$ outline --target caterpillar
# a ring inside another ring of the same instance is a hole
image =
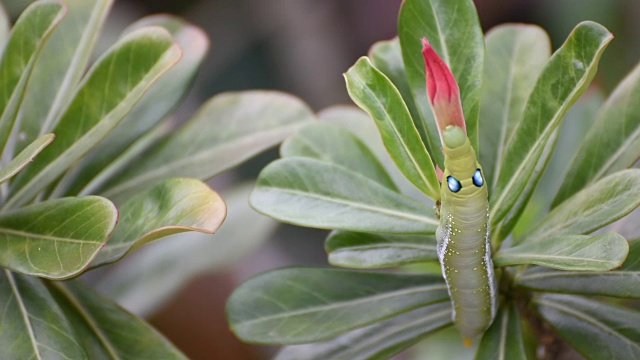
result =
[[[465,344],[469,345],[472,339],[485,331],[493,321],[496,311],[496,285],[489,239],[490,234],[488,222],[489,216],[488,191],[478,159],[466,133],[466,127],[462,111],[458,86],[449,68],[430,45],[427,40],[423,38],[423,50],[428,95],[437,123],[444,154],[444,170],[442,174],[439,207],[440,223],[436,233],[437,243],[437,252],[452,303],[453,312],[452,319],[465,340]]]

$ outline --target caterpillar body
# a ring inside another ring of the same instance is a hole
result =
[[[463,130],[456,126],[449,126],[444,130],[443,139],[445,158],[445,167],[441,192],[440,224],[436,234],[437,242],[437,252],[453,306],[453,320],[465,339],[472,339],[483,332],[491,323],[496,313],[495,280],[490,251],[488,217],[488,192],[482,173],[482,169],[477,161],[475,152]]]
[[[442,175],[439,208],[440,223],[436,233],[438,255],[453,307],[453,321],[465,339],[465,344],[470,344],[471,340],[486,330],[494,319],[497,305],[496,284],[490,248],[488,192],[483,173],[475,152],[466,133],[466,126],[461,105],[459,89],[454,77],[446,64],[437,54],[425,38],[423,41],[427,91],[430,103],[434,113],[444,153],[444,171]]]

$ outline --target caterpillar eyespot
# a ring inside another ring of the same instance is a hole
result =
[[[482,173],[480,169],[476,169],[472,178],[473,184],[478,187],[479,187],[483,186],[484,182],[484,177],[483,179]]]
[[[447,179],[447,185],[450,191],[455,193],[459,191],[462,187],[461,182],[456,179],[452,176],[448,176]]]

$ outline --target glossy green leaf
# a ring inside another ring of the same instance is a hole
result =
[[[640,315],[637,311],[590,300],[581,297],[566,295],[547,294],[539,297],[534,300],[540,314],[563,339],[584,356],[589,359],[634,359],[640,357],[640,330],[637,326],[640,322]]]
[[[0,306],[3,310],[0,316],[0,358],[5,359],[89,359],[71,325],[63,312],[41,280],[37,278],[13,273],[3,268],[0,272]]]
[[[127,312],[115,303],[93,291],[77,281],[64,282],[50,282],[50,287],[59,305],[63,309],[68,320],[73,326],[78,334],[77,341],[81,343],[87,352],[89,359],[188,359],[165,338],[143,320]]]
[[[310,227],[367,232],[400,233],[405,234],[434,234],[439,222],[433,216],[433,209],[391,190],[364,176],[348,170],[343,167],[313,159],[297,157],[283,159],[273,162],[263,169],[250,200],[253,207],[257,210],[280,221]]]
[[[553,202],[554,206],[559,204],[573,194],[589,184],[607,175],[630,166],[634,164],[640,156],[640,98],[640,65],[638,65],[618,86],[609,97],[599,113],[596,120],[582,142],[580,148],[575,157],[571,160],[569,170]]]
[[[194,177],[203,180],[210,178],[277,144],[297,130],[301,126],[314,119],[312,112],[302,101],[290,95],[273,91],[246,91],[218,95],[208,101],[188,123],[173,134],[149,149],[138,162],[134,163],[112,182],[108,184],[103,194],[108,197],[124,198],[163,179],[178,176]]]
[[[545,31],[537,26],[520,24],[507,24],[497,26],[489,31],[486,36],[486,55],[480,103],[479,136],[480,145],[479,157],[487,183],[494,186],[494,173],[500,173],[499,168],[502,164],[505,148],[515,129],[522,119],[527,100],[532,91],[538,76],[549,58],[551,45],[548,36]]]
[[[431,149],[440,149],[440,142],[437,129],[429,108],[426,90],[424,63],[421,51],[421,38],[426,37],[439,55],[449,66],[459,86],[468,135],[473,147],[478,150],[478,115],[484,56],[484,47],[482,31],[474,5],[472,0],[404,0],[398,22],[398,32],[408,79],[416,104],[420,105],[423,118],[429,130]]]
[[[640,288],[638,284],[640,280],[640,240],[629,241],[630,249],[626,261],[618,270],[606,272],[584,272],[562,271],[536,267],[531,268],[516,275],[515,280],[516,285],[535,290],[564,293],[571,293],[589,295],[597,295],[626,298],[640,298]]]
[[[95,286],[100,293],[105,294],[130,311],[146,317],[151,315],[175,295],[186,284],[198,275],[223,269],[228,266],[236,265],[248,254],[254,252],[265,242],[271,238],[278,223],[271,219],[258,213],[249,207],[248,198],[254,184],[247,183],[234,185],[232,189],[221,193],[228,207],[228,215],[223,225],[214,235],[195,232],[180,233],[128,254],[124,259],[98,279]]]
[[[423,307],[348,333],[325,342],[288,346],[284,348],[276,355],[275,360],[296,360],[300,359],[311,360],[370,360],[377,359],[381,360],[388,359],[399,352],[413,345],[420,340],[431,333],[451,324],[451,307],[448,301]]]
[[[576,271],[607,271],[619,267],[627,256],[629,249],[627,241],[620,235],[616,233],[606,233],[601,235],[590,236],[584,235],[564,235],[543,237],[533,241],[526,241],[514,247],[501,250],[493,257],[495,266],[505,266],[534,264],[563,270]]]
[[[209,43],[206,34],[200,29],[179,18],[169,15],[155,15],[141,19],[127,29],[127,33],[146,26],[160,26],[169,31],[173,38],[181,48],[183,54],[178,63],[161,76],[149,89],[127,117],[122,122],[109,136],[90,153],[80,166],[80,171],[76,174],[74,183],[66,190],[66,194],[80,194],[84,195],[92,193],[119,171],[129,161],[120,161],[122,152],[131,152],[137,143],[138,139],[148,134],[154,126],[168,115],[180,102],[184,98],[191,87],[195,74],[207,53]],[[136,151],[141,152],[144,146]]]
[[[8,150],[7,145],[12,145],[8,138],[12,132],[24,94],[24,90],[32,72],[35,61],[40,51],[47,40],[49,35],[62,18],[65,11],[63,5],[58,2],[50,1],[38,1],[29,6],[18,19],[14,26],[0,62],[0,95],[0,154],[4,154]]]
[[[56,141],[42,152],[38,158],[17,177],[17,181],[12,184],[12,189],[15,193],[6,204],[11,207],[23,204],[31,199],[59,176],[70,166],[80,159],[101,140],[105,138],[134,106],[153,82],[179,59],[181,52],[166,30],[156,27],[148,27],[133,32],[124,37],[97,61],[80,86],[74,98],[63,114],[54,131],[57,137]]]
[[[555,151],[555,148],[559,138],[559,133],[557,129],[551,136],[535,166],[531,174],[531,181],[526,184],[522,190],[520,196],[514,203],[512,208],[508,211],[500,222],[496,223],[489,223],[492,235],[492,244],[496,247],[506,238],[511,235],[512,231],[518,222],[526,207],[534,193],[541,178],[546,169],[547,165]],[[495,218],[489,220],[495,220]]]
[[[514,130],[513,135],[507,144],[501,166],[498,173],[494,174],[494,190],[491,196],[491,224],[496,224],[506,216],[520,197],[522,192],[529,183],[536,180],[531,176],[549,140],[569,108],[586,89],[595,74],[601,54],[613,37],[602,25],[591,22],[584,22],[576,26],[563,45],[552,56],[542,71],[525,107],[523,119]],[[527,204],[519,204],[523,207]]]
[[[118,214],[113,204],[105,198],[93,197],[55,199],[27,206],[20,209],[2,213],[0,217],[0,266],[25,274],[55,279],[63,279],[76,275],[86,267],[102,247],[116,225]]]
[[[516,275],[516,285],[532,290],[559,293],[564,293],[590,295],[598,295],[612,297],[640,299],[640,287],[637,285],[640,280],[640,270],[620,270],[605,272],[586,272],[560,271],[551,269],[534,267]]]
[[[373,66],[367,57],[362,57],[345,74],[348,92],[353,101],[373,118],[380,132],[384,144],[395,163],[406,177],[410,181],[425,194],[434,199],[439,199],[439,185],[434,166],[422,142],[419,134],[411,119],[411,115],[399,92],[388,78]]]
[[[206,185],[198,180],[187,178],[175,178],[161,182],[129,199],[119,209],[121,218],[112,236],[93,262],[91,266],[98,266],[121,259],[126,253],[163,237],[186,231],[197,231],[211,234],[215,232],[222,223],[226,215],[226,208],[224,202],[220,196]]]
[[[315,268],[285,268],[261,274],[247,281],[234,291],[227,302],[227,314],[232,330],[240,338],[246,341],[262,343],[293,344],[325,340],[349,331],[419,307],[448,299],[448,294],[441,276],[374,272],[364,272],[344,270]]]
[[[406,177],[399,170],[385,148],[377,127],[369,115],[360,109],[354,106],[334,106],[320,111],[317,116],[319,121],[334,124],[346,129],[356,136],[368,146],[383,165],[395,184],[403,194],[425,203],[434,204],[433,200],[429,198],[408,181]]]
[[[565,234],[576,235],[587,234],[621,218],[640,205],[640,169],[629,169],[613,174],[594,183],[575,194],[552,211],[535,227],[536,231],[531,232],[522,242],[532,242],[549,237],[554,237]]]
[[[16,145],[18,150],[25,147],[39,136],[52,131],[60,117],[62,111],[71,99],[91,57],[99,32],[114,0],[65,0],[66,14],[60,23],[52,33],[42,50],[31,75],[21,110],[20,136]]]
[[[33,161],[34,157],[53,141],[55,137],[53,134],[46,134],[37,139],[23,150],[4,167],[0,171],[0,184],[5,182],[22,170],[29,163]]]
[[[352,133],[345,129],[325,123],[311,123],[303,128],[295,135],[289,138],[281,145],[280,152],[282,157],[288,157],[299,156],[308,157],[343,166],[348,169],[373,179],[392,190],[397,191],[396,187],[389,175],[370,149]]]
[[[325,243],[325,248],[328,254],[328,260],[331,265],[353,268],[380,268],[398,266],[413,263],[437,260],[435,236],[371,234],[339,231],[331,233]]]
[[[475,359],[480,360],[488,359],[503,360],[517,360],[521,359],[526,360],[527,358],[523,341],[522,331],[520,322],[521,322],[517,308],[514,304],[502,305],[493,323],[484,334],[481,341],[476,354]]]
[[[90,171],[93,157],[85,157],[88,168],[83,168],[84,164],[80,164],[76,167],[70,169],[58,182],[52,191],[50,196],[57,196],[59,197],[76,192],[79,185],[85,185],[79,192],[79,196],[98,193],[100,188],[107,182],[120,174],[121,171],[139,160],[140,154],[173,132],[173,125],[171,121],[163,121],[146,133],[142,135],[133,143],[128,147],[94,177],[88,181],[85,171]],[[126,201],[126,197],[120,200]]]
[[[532,227],[550,211],[552,201],[561,184],[561,180],[566,174],[569,163],[578,150],[581,142],[595,119],[595,115],[605,100],[604,95],[598,89],[590,88],[567,112],[564,119],[556,131],[558,135],[557,141],[551,138],[550,142],[556,141],[550,158],[544,168],[544,173],[539,177],[539,181],[530,197],[531,201],[527,203],[527,207],[522,214],[522,220],[518,223],[517,228],[512,229],[516,240],[531,231]],[[621,234],[626,237],[624,233],[616,230],[611,230]],[[538,178],[534,170],[533,178]],[[546,157],[543,153],[541,160]]]
[[[422,140],[426,147],[428,153],[435,158],[442,158],[442,152],[439,144],[430,144],[429,130],[426,126],[426,122],[422,121],[422,114],[415,103],[408,80],[402,56],[399,38],[395,37],[394,39],[386,41],[380,41],[376,43],[370,48],[368,56],[374,67],[381,71],[390,80],[400,93],[410,113],[414,124],[419,133]],[[429,119],[433,122],[435,120]]]

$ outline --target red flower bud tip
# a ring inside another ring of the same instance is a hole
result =
[[[426,38],[422,38],[423,47],[422,51],[425,63],[426,85],[428,98],[435,116],[441,139],[445,128],[450,125],[454,125],[463,128],[466,134],[466,127],[461,105],[459,89],[454,77],[446,63],[437,54]]]

